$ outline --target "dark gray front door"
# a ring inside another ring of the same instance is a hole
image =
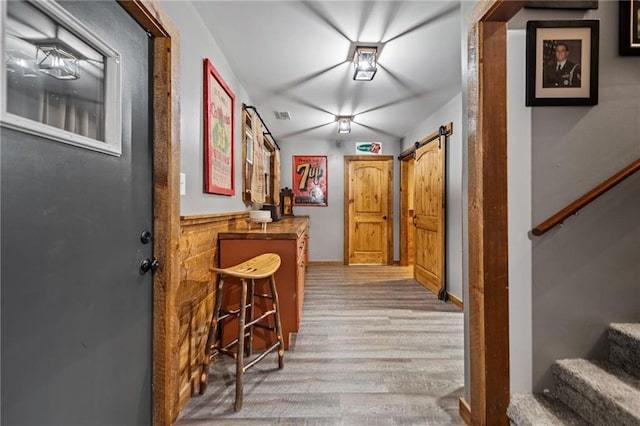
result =
[[[150,125],[150,38],[116,2],[79,2],[61,2],[64,7],[121,54],[122,84],[122,155],[118,157],[68,145],[6,128],[1,129],[1,398],[1,424],[6,425],[142,425],[151,423],[152,331],[152,273],[141,275],[139,269],[140,260],[152,257],[152,244],[141,244],[140,233],[152,229],[152,149]]]

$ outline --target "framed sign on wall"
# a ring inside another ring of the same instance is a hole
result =
[[[292,178],[293,186],[293,205],[298,206],[328,206],[328,200],[327,187],[328,185],[327,156],[293,156],[293,174]]]
[[[209,60],[205,58],[204,63],[204,185],[204,192],[231,196],[235,194],[234,183],[234,120],[235,96]]]

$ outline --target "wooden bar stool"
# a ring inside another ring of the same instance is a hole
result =
[[[219,353],[227,355],[236,359],[236,391],[234,408],[237,412],[242,408],[243,400],[243,378],[244,372],[266,357],[271,352],[278,348],[278,365],[281,370],[284,365],[284,347],[281,324],[278,306],[278,298],[274,275],[280,266],[281,260],[280,256],[274,253],[265,253],[257,256],[237,265],[226,268],[210,268],[219,275],[216,287],[215,303],[205,350],[205,358],[201,380],[200,393],[205,393],[208,377],[210,361]],[[240,279],[241,291],[240,300],[238,309],[227,311],[222,308],[222,301],[226,282],[224,277],[234,277]],[[277,341],[245,364],[245,351],[248,357],[252,356],[253,327],[258,327],[274,333]],[[232,318],[238,318],[238,333],[236,338],[223,346],[221,335],[223,321]],[[256,298],[271,300],[271,309],[265,311],[258,317],[254,319],[254,307]],[[270,294],[255,294],[255,279],[265,279],[269,281]],[[265,320],[271,315],[274,319],[275,327],[270,326]]]

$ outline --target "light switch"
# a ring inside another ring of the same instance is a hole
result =
[[[186,177],[185,173],[180,173],[180,195],[186,195]]]

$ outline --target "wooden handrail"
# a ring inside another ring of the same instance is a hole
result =
[[[547,219],[531,230],[533,235],[538,236],[542,235],[555,226],[560,224],[568,217],[574,214],[588,204],[639,170],[640,170],[640,158],[639,158],[602,183]]]

